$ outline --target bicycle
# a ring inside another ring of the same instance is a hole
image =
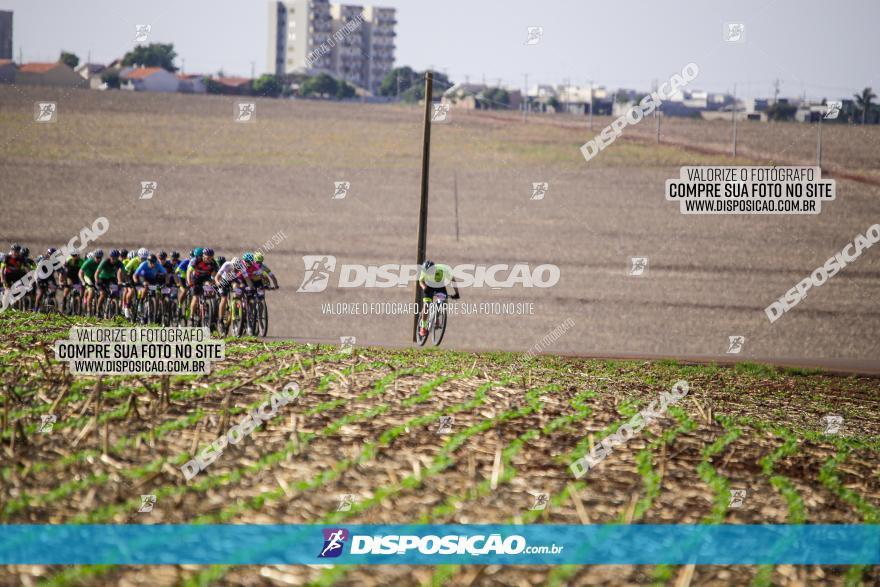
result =
[[[269,312],[265,299],[265,288],[245,288],[245,294],[246,302],[245,307],[247,322],[248,334],[265,337],[268,331]]]
[[[118,284],[108,284],[106,288],[105,299],[99,311],[99,315],[103,318],[107,319],[111,319],[121,314],[121,298],[120,300],[121,289]]]
[[[434,293],[434,298],[430,303],[428,309],[428,322],[424,336],[417,332],[417,341],[419,346],[423,346],[430,335],[432,339],[434,346],[438,346],[444,337],[447,323],[446,301],[447,295],[443,293]]]
[[[57,296],[56,298],[57,287],[56,283],[49,281],[51,282],[42,283],[37,286],[43,290],[42,293],[40,307],[37,312],[45,313],[49,313],[58,311]]]
[[[177,301],[177,288],[166,285],[161,288],[161,293],[164,297],[163,302],[164,309],[163,310],[163,322],[164,326],[176,326],[181,319]]]
[[[137,320],[144,324],[155,323],[161,324],[162,318],[162,307],[160,295],[158,292],[159,285],[146,284],[143,295],[139,297],[137,305]]]
[[[215,325],[218,301],[214,287],[211,283],[205,282],[202,287],[202,294],[198,299],[197,307],[195,316],[191,316],[190,320],[193,326],[207,327],[213,330]]]
[[[83,310],[83,284],[75,283],[70,285],[68,294],[63,298],[62,305],[63,313],[69,316],[77,316],[81,314]]]

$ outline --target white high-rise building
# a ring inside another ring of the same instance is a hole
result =
[[[375,93],[384,78],[394,66],[395,9],[356,5],[332,4],[327,0],[272,0],[270,4],[269,25],[268,70],[278,75],[297,73],[314,74],[324,72]]]

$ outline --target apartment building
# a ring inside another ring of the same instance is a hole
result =
[[[327,0],[271,0],[268,21],[269,27],[268,70],[278,75],[298,73],[312,74],[325,72],[372,92],[376,91],[384,78],[394,65],[395,9],[355,5],[332,4]]]
[[[0,11],[0,59],[12,59],[13,45],[13,11]]]

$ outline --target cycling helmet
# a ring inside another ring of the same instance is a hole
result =
[[[222,265],[225,264],[226,260],[227,259],[223,256],[218,256],[217,259],[218,264]]]
[[[233,257],[231,261],[232,265],[237,268],[238,266],[239,268],[241,264],[241,260],[237,257]]]
[[[254,254],[250,252],[245,252],[242,256],[242,260],[245,262],[250,263],[254,262]]]
[[[197,257],[196,258],[200,257],[204,254],[204,250],[202,247],[198,247],[194,249],[193,250],[193,257]]]
[[[139,257],[143,259],[147,258],[149,255],[149,250],[143,247],[138,250],[137,255]]]
[[[137,252],[132,250],[133,251],[129,251],[127,257],[129,260],[134,259],[138,257]]]
[[[168,253],[165,251],[163,250],[159,252],[158,257],[159,259],[164,261],[168,257]]]
[[[95,259],[99,259],[103,258],[104,254],[103,250],[99,249],[98,248],[95,252],[94,250],[94,257]]]
[[[30,252],[28,247],[22,247],[21,250],[21,254],[24,259],[28,258]]]
[[[120,257],[124,258],[128,258],[129,253],[128,249],[121,249],[120,252]]]
[[[22,250],[22,246],[21,245],[17,243],[13,243],[11,247],[11,250],[16,252],[20,252]]]
[[[74,249],[70,252],[70,256],[73,257],[79,257],[80,255],[79,251]]]
[[[116,249],[112,249],[109,254],[110,257],[113,258],[118,258],[120,255],[120,251]]]
[[[92,259],[92,261],[95,257],[95,256],[94,252],[89,252],[87,255],[87,259]]]
[[[194,248],[190,250],[190,256],[191,258],[196,256],[195,253],[196,249]]]
[[[54,247],[49,247],[47,250],[46,254],[46,258],[50,257],[58,250]]]
[[[158,260],[157,256],[154,254],[150,254],[152,255],[149,255],[148,259],[150,263],[156,263]]]
[[[174,250],[173,250],[170,255],[172,260],[177,260],[180,258],[180,254],[178,251]]]
[[[37,264],[41,263],[44,259],[43,255],[39,255],[41,256],[38,256],[36,260],[35,260]]]
[[[426,272],[435,266],[435,263],[431,260],[425,260],[422,265],[422,267]]]
[[[211,248],[206,248],[203,250],[203,254],[206,256],[213,256],[214,254],[214,250]]]
[[[261,252],[255,252],[254,254],[254,258],[255,262],[260,263],[262,263],[264,259],[264,254]]]

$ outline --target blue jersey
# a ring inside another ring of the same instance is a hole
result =
[[[157,277],[167,274],[164,268],[159,262],[155,263],[155,266],[151,268],[148,261],[144,261],[137,269],[133,275],[144,278],[148,283],[156,283]]]
[[[190,259],[184,259],[177,264],[176,271],[177,275],[182,278],[185,278],[190,261]]]

